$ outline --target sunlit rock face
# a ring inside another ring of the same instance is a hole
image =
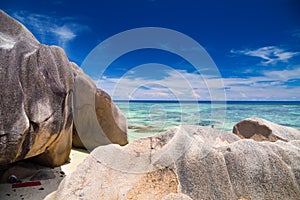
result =
[[[242,138],[253,139],[257,141],[269,141],[273,142],[279,140],[285,141],[296,140],[300,140],[300,131],[294,128],[283,126],[258,117],[251,117],[253,118],[248,118],[237,123],[233,128],[233,133],[237,134],[238,136]]]
[[[299,174],[300,158],[300,140],[295,140],[287,142],[282,141],[270,142],[259,142],[249,139],[240,139],[235,134],[201,126],[178,126],[158,135],[136,140],[123,147],[115,145],[107,145],[96,148],[77,168],[73,173],[65,177],[56,192],[47,199],[149,199],[157,200],[166,199],[195,199],[236,200],[255,199],[259,200],[270,199],[289,199],[298,200],[300,196],[300,178]]]
[[[93,82],[88,76],[84,74],[79,72],[75,79],[74,102],[74,122],[73,142],[73,146],[80,148],[84,148],[91,151],[100,145],[104,145],[112,143],[123,145],[125,145],[128,143],[127,132],[127,118],[123,115],[119,109],[114,103],[111,98],[106,92],[102,90],[97,88]]]
[[[71,63],[66,56],[64,51],[59,47],[40,44],[34,36],[21,24],[0,10],[0,165],[10,163],[28,158],[32,158],[38,163],[49,166],[58,166],[63,164],[68,161],[72,144],[74,117],[74,108],[78,110],[78,106],[73,102],[75,100],[87,98],[84,92],[77,88],[81,84],[76,84],[83,75],[88,82],[93,82],[75,63]],[[105,95],[99,96],[97,88],[84,82],[82,87],[91,88],[92,93],[91,104],[94,115],[91,115],[92,127],[98,127],[103,126],[105,133],[97,133],[95,137],[90,137],[89,140],[94,140],[93,147],[104,144],[117,143],[122,145],[127,144],[127,126],[125,118],[111,100],[108,103],[100,99],[110,97]],[[90,127],[85,127],[87,128],[80,131],[84,133],[88,131]],[[87,116],[77,116],[79,121]],[[97,139],[99,134],[104,136]]]

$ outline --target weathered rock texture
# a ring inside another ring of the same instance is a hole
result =
[[[73,146],[80,148],[85,148],[89,150],[92,150],[97,147],[101,144],[106,144],[113,143],[122,145],[126,145],[128,143],[127,132],[127,121],[125,117],[121,112],[118,107],[114,104],[110,96],[104,91],[100,89],[95,88],[96,92],[94,98],[95,102],[93,106],[89,106],[88,104],[77,110],[79,119],[76,122],[73,132]],[[94,125],[91,125],[90,117],[92,113],[95,109]],[[76,126],[80,128],[80,133],[77,132]],[[92,112],[86,112],[90,109]]]
[[[86,75],[84,73],[78,72],[76,75],[75,83],[74,96],[74,120],[75,128],[73,134],[73,145],[80,148],[85,148],[91,151],[92,150],[100,145],[103,145],[113,143],[124,145],[128,143],[127,134],[127,121],[125,117],[118,108],[113,102],[108,94],[100,89],[97,89],[93,81]]]
[[[77,119],[75,125],[79,127],[82,134],[86,133],[91,136],[88,132],[90,127],[81,124],[85,123],[84,116],[91,120],[89,125],[95,126],[99,129],[91,129],[94,131],[103,128],[105,131],[93,133],[93,137],[83,137],[85,143],[90,144],[85,141],[93,141],[93,148],[102,144],[118,143],[123,145],[127,143],[126,126],[126,120],[111,100],[107,101],[109,95],[102,95],[97,89],[90,78],[84,74],[80,68],[74,63],[69,62],[63,50],[59,47],[40,44],[28,30],[21,24],[0,10],[0,165],[10,163],[28,158],[34,158],[38,163],[50,166],[58,166],[64,163],[68,160],[72,144],[74,117],[75,111]],[[91,97],[88,105],[82,108],[80,99],[85,99]],[[82,116],[78,115],[77,108],[86,114]],[[93,94],[86,96],[87,92],[80,89],[86,89]],[[97,138],[99,134],[104,136]],[[92,111],[89,117],[90,108]],[[103,137],[107,140],[102,141]],[[87,81],[80,81],[83,79]],[[72,102],[76,100],[75,104]]]
[[[175,193],[171,193],[168,195],[163,197],[162,200],[192,200],[190,197],[182,193],[178,193],[174,194]]]
[[[246,139],[242,140],[232,134],[205,127],[191,126],[180,126],[153,137],[138,139],[124,147],[109,145],[96,148],[84,162],[78,166],[75,172],[66,177],[61,183],[56,193],[51,196],[52,199],[173,199],[208,199],[225,200],[252,199],[261,200],[270,199],[274,200],[289,199],[295,200],[300,198],[300,141],[294,141],[286,142],[282,141],[270,142],[258,142]]]
[[[127,121],[125,117],[121,112],[118,107],[114,104],[110,96],[104,91],[100,89],[97,89],[95,96],[95,106],[98,123],[99,123],[101,128],[105,134],[111,142],[117,144],[124,145],[128,143],[127,136]]]
[[[45,164],[54,166],[62,164],[68,160],[71,147],[72,127],[73,122],[71,113],[72,101],[72,90],[74,82],[73,74],[67,58],[63,50],[57,47],[51,47],[40,44],[26,28],[22,25],[8,16],[4,12],[0,11],[0,86],[1,90],[0,109],[0,164],[10,163],[19,160],[39,155],[36,159]]]
[[[253,117],[254,118],[249,118],[241,121],[236,124],[233,128],[233,133],[237,134],[239,137],[244,138],[249,138],[253,139],[257,141],[269,141],[273,142],[279,140],[285,141],[296,140],[300,140],[300,131],[296,129],[289,127],[282,126],[271,122],[261,118]]]

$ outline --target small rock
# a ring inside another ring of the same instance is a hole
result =
[[[292,140],[300,140],[300,130],[295,129],[293,128],[280,125],[261,118],[255,117],[251,117],[253,118],[248,118],[237,123],[233,128],[233,132],[241,138],[252,139],[259,142],[262,141],[267,141],[274,142],[278,140],[284,141],[286,142]]]
[[[14,175],[10,175],[8,178],[8,182],[11,183],[17,183],[19,181],[17,177]]]

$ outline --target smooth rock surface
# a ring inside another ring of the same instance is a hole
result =
[[[42,164],[53,166],[57,166],[64,163],[68,160],[72,142],[71,140],[73,120],[71,112],[72,104],[72,90],[74,83],[73,71],[63,50],[58,47],[41,45],[34,37],[23,25],[11,18],[1,10],[0,13],[0,88],[1,92],[0,107],[0,164],[6,164],[32,157],[37,156],[35,159]]]
[[[173,194],[175,193],[170,193],[170,194],[162,198],[162,200],[192,200],[190,197],[182,193],[177,193]]]
[[[98,88],[95,95],[95,106],[98,123],[100,124],[102,130],[111,142],[112,143],[116,144],[125,145],[128,143],[127,134],[127,120],[125,116],[123,115],[119,109],[114,103],[109,95],[104,91]]]
[[[85,148],[91,151],[98,146],[103,145],[114,143],[124,145],[128,143],[127,134],[127,121],[125,117],[118,108],[113,102],[108,94],[100,89],[98,89],[92,80],[85,74],[78,71],[75,79],[74,102],[74,121],[73,142],[73,146],[80,148]]]
[[[288,142],[279,141],[273,142],[258,142],[246,139],[242,140],[233,134],[205,127],[195,126],[180,126],[155,136],[136,140],[123,147],[115,145],[108,145],[96,148],[76,170],[62,181],[56,193],[51,195],[51,199],[147,199],[147,195],[152,199],[170,198],[174,194],[178,200],[181,196],[178,192],[185,195],[192,199],[210,199],[223,200],[254,199],[258,200],[271,199],[275,200],[288,199],[296,200],[300,198],[300,141],[296,140]]]
[[[300,140],[300,130],[295,129],[293,128],[280,125],[261,118],[253,117],[254,118],[249,118],[241,121],[236,124],[233,128],[233,133],[237,134],[238,136],[242,138],[253,139],[257,141],[269,141],[273,142],[279,140],[285,141],[296,140]]]
[[[93,82],[75,63],[69,62],[64,51],[59,47],[40,44],[24,26],[0,10],[0,88],[1,92],[0,99],[0,165],[11,163],[29,158],[43,165],[54,167],[59,166],[68,161],[73,142],[74,146],[82,146],[82,140],[85,147],[92,149],[100,145],[115,143],[122,145],[127,144],[127,122],[125,117],[105,92],[97,88]]]

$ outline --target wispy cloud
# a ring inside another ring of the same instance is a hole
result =
[[[223,80],[225,85],[229,88],[226,92],[227,96],[229,100],[300,100],[299,85],[289,85],[288,81],[295,80],[300,80],[299,73],[300,75],[300,66],[291,69],[280,70],[270,71],[262,71],[262,75],[259,75],[246,78],[224,78]]]
[[[299,55],[300,52],[295,52],[287,51],[281,48],[274,46],[265,46],[267,47],[263,47],[253,50],[245,49],[247,50],[231,50],[231,53],[238,54],[246,55],[249,56],[258,57],[262,59],[264,60],[260,63],[264,65],[275,64],[279,62],[286,62],[293,57],[297,55]]]
[[[126,75],[120,78],[112,78],[104,77],[100,80],[95,80],[97,86],[105,90],[116,99],[166,99],[189,100],[195,100],[203,98],[207,98],[209,95],[209,91],[206,87],[206,83],[199,74],[189,73],[184,70],[165,69],[163,73],[163,77],[157,80],[157,74],[153,73],[151,79],[149,75],[145,77],[142,73],[143,70],[137,70],[133,75],[132,71]]]
[[[299,40],[300,38],[300,29],[294,29],[296,30],[292,31],[291,35],[294,37],[298,38]]]
[[[300,99],[299,85],[288,85],[290,80],[300,80],[300,66],[299,66],[289,70],[265,71],[261,71],[261,75],[254,76],[246,78],[233,78],[229,77],[225,78],[217,78],[211,77],[204,80],[202,76],[198,74],[188,72],[184,70],[169,70],[165,76],[165,77],[158,80],[155,78],[150,79],[148,76],[146,80],[137,73],[134,77],[131,72],[129,76],[125,75],[119,79],[115,78],[103,77],[103,79],[95,81],[97,86],[107,91],[115,99],[166,99],[189,100],[211,100],[211,91],[218,89],[222,90],[226,92],[227,100],[295,100]],[[220,87],[217,83],[221,81],[224,81],[224,87]]]
[[[68,42],[69,42],[77,37],[79,33],[90,29],[86,25],[82,25],[78,23],[76,23],[74,18],[68,17],[61,18],[53,16],[45,15],[43,14],[31,13],[27,11],[17,11],[11,15],[22,23],[35,34],[35,35],[42,43],[59,45],[66,50]]]
[[[66,49],[66,46],[68,42],[74,39],[77,35],[78,31],[76,29],[72,29],[72,26],[70,25],[65,24],[62,26],[56,26],[51,29],[50,29],[52,33],[56,35],[58,43],[58,45]]]
[[[264,71],[264,73],[265,77],[271,80],[277,80],[283,82],[288,81],[294,79],[300,79],[300,67],[297,68],[288,70],[266,71]]]
[[[63,1],[57,0],[59,1],[53,1],[51,2],[55,5],[63,5]]]

